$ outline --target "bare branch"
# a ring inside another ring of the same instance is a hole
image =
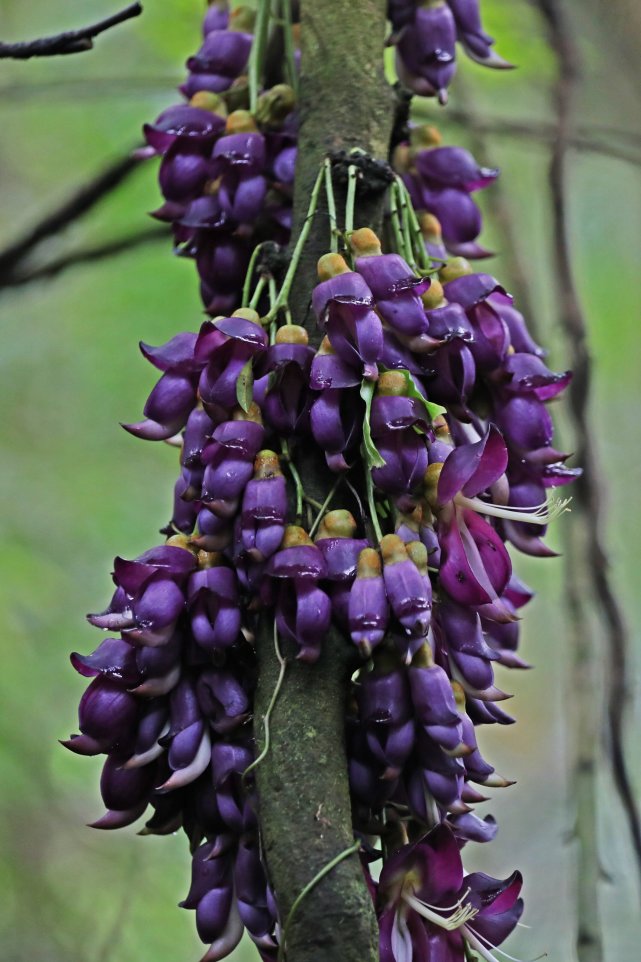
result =
[[[510,202],[499,178],[492,186],[490,208],[491,216],[499,231],[503,242],[501,253],[507,266],[507,272],[510,278],[511,293],[515,296],[518,308],[526,317],[529,329],[534,337],[538,339],[538,323],[531,293],[528,272],[524,259],[518,233],[513,221]],[[458,89],[462,92],[467,105],[465,113],[467,117],[466,124],[471,140],[472,150],[481,164],[488,167],[494,166],[487,140],[489,133],[485,122],[475,105],[472,92],[459,78]]]
[[[25,42],[9,43],[0,43],[0,59],[18,59],[23,60],[39,57],[71,54],[86,51],[92,49],[94,45],[94,38],[112,27],[141,14],[143,9],[140,3],[136,2],[117,13],[97,23],[79,30],[64,32],[57,35]]]
[[[167,225],[148,227],[129,235],[98,245],[71,252],[31,269],[9,275],[1,286],[8,287],[22,286],[40,280],[51,279],[71,267],[95,262],[159,240],[171,240],[171,233]]]
[[[17,266],[45,239],[63,230],[90,210],[98,202],[122,183],[140,164],[140,159],[130,153],[108,165],[88,181],[80,186],[75,193],[54,210],[44,215],[42,219],[23,235],[10,243],[0,254],[0,286],[12,283],[12,276],[16,271]]]
[[[602,534],[602,487],[598,457],[588,410],[592,363],[587,342],[587,326],[574,280],[569,247],[564,184],[566,155],[570,142],[574,90],[578,75],[578,57],[571,30],[557,0],[536,0],[547,25],[551,43],[558,60],[558,79],[554,90],[557,118],[557,126],[550,167],[550,182],[555,228],[555,258],[558,294],[561,306],[561,321],[571,355],[574,377],[569,394],[570,409],[577,441],[577,456],[585,471],[576,486],[578,506],[582,512],[587,544],[585,551],[592,588],[608,642],[609,658],[607,713],[610,757],[615,784],[627,818],[639,872],[641,875],[641,822],[624,750],[625,711],[628,699],[627,681],[629,638],[622,609],[611,583],[609,561]]]
[[[537,143],[555,143],[557,135],[557,128],[555,124],[542,121],[521,121],[494,117],[476,116],[468,109],[448,107],[447,111],[435,118],[433,112],[423,111],[416,111],[416,116],[425,119],[456,123],[468,127],[473,124],[477,134],[489,134],[508,137],[525,138]],[[565,139],[566,149],[573,149],[611,157],[634,166],[641,166],[641,151],[633,147],[641,147],[641,137],[636,132],[623,130],[588,126],[573,132],[568,132]],[[626,140],[631,144],[631,148],[612,142],[603,142],[599,137],[605,137]]]

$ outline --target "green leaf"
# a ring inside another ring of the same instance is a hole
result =
[[[431,420],[442,414],[448,413],[446,408],[434,402],[430,402],[417,388],[409,371],[405,369],[396,369],[398,373],[402,374],[406,382],[407,388],[407,396],[416,399],[423,403],[427,410]]]
[[[371,408],[375,386],[373,382],[364,379],[361,384],[360,394],[365,402],[366,408],[363,426],[363,442],[367,460],[369,467],[383,467],[386,463],[374,443],[371,434],[370,426]]]
[[[239,404],[243,411],[248,412],[253,400],[253,386],[254,380],[253,373],[252,360],[250,359],[243,367],[238,377],[236,384],[236,396]]]

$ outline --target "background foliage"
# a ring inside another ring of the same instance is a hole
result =
[[[83,828],[101,812],[98,791],[99,760],[81,759],[62,750],[56,742],[76,728],[75,704],[84,685],[68,664],[69,650],[89,651],[98,643],[82,614],[102,607],[110,593],[109,571],[116,552],[131,558],[153,543],[168,515],[175,456],[167,447],[136,442],[117,423],[137,418],[153,377],[137,351],[138,339],[159,344],[179,329],[194,329],[201,317],[193,269],[155,242],[98,263],[69,269],[54,279],[0,290],[2,431],[0,603],[4,616],[0,681],[0,845],[3,851],[0,938],[6,962],[130,962],[142,958],[162,962],[199,958],[192,917],[173,908],[188,886],[188,855],[183,837],[133,839],[136,828],[110,835]],[[0,65],[0,177],[2,188],[0,247],[16,236],[103,164],[137,144],[141,124],[172,102],[184,58],[199,44],[200,0],[147,0],[144,16],[100,38],[94,52],[69,58]],[[525,958],[546,950],[556,960],[572,959],[573,816],[567,781],[568,715],[572,687],[564,626],[563,562],[518,559],[518,570],[540,593],[526,613],[524,655],[537,670],[498,678],[516,696],[509,707],[520,722],[516,728],[482,732],[482,744],[500,771],[519,783],[483,808],[497,814],[502,829],[497,845],[474,852],[474,864],[497,876],[520,866],[526,876],[526,922],[533,928],[516,936],[511,950]],[[641,305],[638,267],[641,215],[639,167],[598,152],[573,152],[569,186],[572,250],[596,364],[591,420],[605,470],[608,534],[614,577],[633,627],[641,621],[637,572],[641,563],[639,495],[641,435],[638,331]],[[536,310],[554,369],[564,368],[551,285],[550,211],[545,177],[549,144],[536,126],[552,121],[548,98],[555,70],[536,11],[523,0],[483,0],[485,18],[503,56],[520,64],[517,73],[497,75],[468,64],[451,97],[452,108],[463,109],[472,97],[477,117],[531,124],[532,136],[489,135],[490,158],[504,170],[501,183],[513,216]],[[569,5],[584,60],[578,117],[582,126],[639,131],[639,106],[626,57],[634,47],[634,9],[609,3],[606,24],[597,3],[575,1]],[[609,958],[633,958],[638,938],[638,891],[623,823],[606,768],[600,773],[605,935]],[[83,220],[43,249],[48,256],[138,231],[159,201],[153,161]],[[83,25],[116,9],[105,2],[0,0],[0,35],[18,40]],[[432,105],[428,111],[455,142],[466,143],[461,127]],[[630,686],[634,695],[639,679],[639,637],[635,634]],[[641,781],[635,734],[630,735],[633,774]],[[599,137],[605,145],[627,146],[629,141],[611,133]],[[499,259],[487,266],[510,284],[509,272]],[[499,235],[490,223],[483,238],[497,249]],[[629,719],[632,733],[640,724],[638,699]],[[240,950],[237,959],[252,958],[252,949]],[[494,188],[481,201],[489,211]]]

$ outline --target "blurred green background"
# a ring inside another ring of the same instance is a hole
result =
[[[172,257],[167,245],[154,243],[98,263],[72,268],[54,279],[0,290],[3,425],[0,482],[3,543],[0,603],[3,608],[0,773],[1,880],[0,942],[6,962],[113,962],[197,960],[203,951],[195,935],[193,914],[174,908],[188,887],[189,857],[183,837],[137,838],[134,829],[105,834],[83,827],[102,812],[98,791],[99,760],[74,757],[56,743],[76,728],[76,703],[85,685],[68,664],[70,650],[91,651],[98,641],[82,614],[102,608],[110,593],[111,560],[117,552],[132,558],[157,540],[156,530],[167,520],[176,459],[167,447],[136,442],[117,423],[137,418],[154,377],[137,350],[138,339],[159,344],[178,330],[193,329],[201,318],[193,267]],[[141,125],[173,101],[185,57],[199,45],[201,0],[146,0],[144,16],[100,37],[93,52],[67,58],[0,64],[0,248],[22,232],[104,164],[137,144]],[[481,733],[481,747],[501,772],[519,781],[481,809],[496,813],[502,827],[496,844],[471,852],[470,864],[502,876],[518,866],[526,874],[526,921],[509,950],[525,960],[543,952],[562,962],[573,959],[573,814],[567,773],[572,684],[564,624],[563,560],[536,562],[518,557],[518,572],[539,591],[525,618],[524,654],[536,671],[500,675],[498,683],[517,695],[509,705],[519,725]],[[613,577],[634,632],[629,688],[636,695],[639,681],[641,416],[641,369],[639,363],[641,200],[639,167],[601,153],[573,151],[568,185],[572,250],[596,365],[590,424],[601,453]],[[548,99],[555,68],[536,11],[523,0],[483,0],[484,18],[503,56],[519,64],[519,71],[499,75],[470,64],[463,68],[464,91],[453,88],[451,107],[462,108],[471,92],[478,117],[536,124],[553,120]],[[583,59],[577,118],[581,125],[641,131],[635,62],[641,45],[638,8],[623,1],[573,0],[569,6]],[[513,215],[537,313],[556,370],[566,365],[556,323],[547,174],[549,143],[539,137],[488,136],[491,159],[503,169],[502,188]],[[639,895],[622,814],[606,766],[600,774],[601,895],[607,959],[638,959]],[[153,161],[77,224],[42,247],[48,258],[140,230],[159,201]],[[17,40],[84,25],[118,8],[105,0],[0,0],[0,37]],[[640,785],[638,698],[630,711],[629,760]],[[430,105],[447,137],[465,144],[463,131]],[[487,266],[510,284],[509,271],[499,257]],[[489,223],[483,238],[499,250],[500,235]],[[628,145],[619,134],[607,134],[605,144]],[[258,958],[246,947],[234,959]],[[487,211],[493,202],[490,189],[481,200]]]

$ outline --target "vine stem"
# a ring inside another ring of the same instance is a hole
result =
[[[274,319],[281,308],[285,307],[296,272],[302,251],[308,238],[312,222],[317,209],[320,190],[324,180],[324,163],[320,168],[313,188],[305,221],[298,238],[282,285],[278,295],[265,320],[270,321]]]
[[[263,276],[259,280],[254,291],[254,293],[249,303],[249,308],[254,309],[258,303],[261,295],[267,283],[267,278]]]
[[[357,853],[360,848],[361,844],[359,840],[339,854],[325,865],[310,881],[302,890],[293,903],[282,930],[282,934],[278,951],[277,962],[283,962],[287,933],[296,911],[300,904],[320,881],[339,863],[353,854]]]
[[[304,492],[302,481],[299,473],[295,465],[292,460],[287,441],[283,439],[281,442],[281,448],[283,456],[286,461],[294,482],[296,491],[296,518],[299,519],[302,517],[303,508]]]
[[[357,177],[358,171],[356,165],[350,165],[348,169],[348,184],[346,200],[345,221],[345,232],[347,236],[352,233],[354,228],[354,214]]]
[[[297,96],[298,93],[298,73],[296,68],[295,51],[292,29],[292,12],[290,0],[281,0],[281,6],[283,26],[282,25],[286,62],[286,73],[289,83]]]
[[[330,503],[343,479],[342,475],[338,477],[321,506],[319,510],[316,518],[309,532],[310,539],[311,537],[312,539],[321,521],[325,514]]]
[[[377,512],[374,494],[374,488],[371,470],[367,464],[366,454],[363,452],[363,458],[365,465],[365,476],[368,504],[370,511],[371,520],[379,545],[383,537]]]
[[[243,286],[241,307],[249,306],[251,283],[256,263],[259,257],[264,244],[264,241],[255,247],[252,253],[246,273]]]
[[[391,187],[389,191],[390,220],[394,237],[395,245],[398,253],[403,255],[406,248],[406,244],[402,229],[401,219],[399,214],[398,201],[398,191],[395,182]]]
[[[408,229],[415,256],[419,265],[422,270],[432,270],[432,265],[429,256],[426,250],[420,225],[408,190],[402,179],[397,174],[395,182],[398,190],[403,199],[402,204],[407,212],[408,220]]]
[[[278,631],[276,621],[274,621],[273,632],[274,646],[275,652],[280,668],[276,684],[271,698],[266,711],[263,717],[264,733],[264,745],[262,751],[244,771],[242,775],[243,780],[262,762],[269,752],[270,742],[270,722],[271,714],[276,704],[284,679],[288,661],[281,653],[278,641]]]
[[[254,39],[251,48],[249,67],[249,82],[250,112],[254,113],[257,107],[260,78],[269,26],[271,11],[271,0],[258,0]]]
[[[324,162],[324,170],[326,194],[331,237],[330,240],[330,250],[333,254],[338,252],[338,235],[336,206],[332,180],[331,165],[330,159],[326,158]]]
[[[392,192],[396,194],[397,209],[400,223],[403,248],[401,252],[410,267],[415,274],[418,273],[418,266],[415,259],[410,229],[410,222],[407,199],[397,180],[392,186]]]

